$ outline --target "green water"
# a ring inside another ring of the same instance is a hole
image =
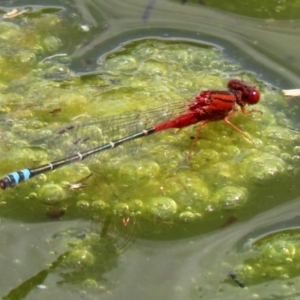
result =
[[[10,262],[3,267],[11,275],[1,283],[3,299],[23,299],[33,297],[52,298],[55,294],[68,297],[109,298],[118,299],[119,292],[127,288],[122,274],[134,269],[131,280],[138,286],[133,295],[136,300],[146,291],[159,286],[157,271],[148,265],[148,275],[139,282],[137,277],[147,257],[157,261],[165,281],[164,288],[156,290],[155,299],[163,299],[174,292],[174,299],[183,297],[183,291],[190,293],[190,284],[170,278],[157,249],[163,249],[160,255],[174,249],[174,264],[179,266],[180,256],[186,258],[196,255],[193,246],[221,229],[230,234],[230,225],[250,220],[259,213],[266,211],[298,196],[300,136],[296,129],[299,107],[296,99],[288,101],[281,94],[282,83],[291,75],[283,69],[272,73],[270,64],[265,68],[260,66],[258,57],[243,56],[236,45],[229,50],[214,41],[192,39],[188,32],[166,37],[160,29],[148,27],[142,37],[139,31],[124,36],[122,45],[112,38],[109,52],[104,51],[109,43],[108,37],[99,49],[91,47],[88,51],[98,53],[91,56],[84,54],[79,61],[77,52],[101,32],[118,33],[118,24],[113,30],[107,24],[107,14],[99,15],[97,27],[87,22],[71,8],[32,6],[15,18],[5,19],[0,23],[1,41],[0,57],[1,141],[0,171],[2,175],[24,168],[37,166],[136,132],[159,123],[165,114],[180,112],[187,102],[203,90],[225,90],[229,79],[238,78],[257,88],[261,94],[261,100],[254,108],[264,113],[239,114],[232,119],[233,123],[250,137],[253,143],[221,121],[208,124],[203,130],[190,159],[185,161],[199,127],[191,126],[180,131],[172,130],[156,134],[103,153],[82,163],[77,163],[36,177],[13,188],[1,192],[1,206],[3,259]],[[250,286],[265,282],[264,269],[274,279],[296,278],[294,269],[287,270],[280,255],[286,254],[292,262],[298,251],[297,237],[293,240],[276,245],[276,238],[257,252],[268,258],[258,263],[259,256],[249,259],[247,253],[228,263],[221,250],[218,254],[222,259],[221,270],[212,264],[204,270],[213,270],[211,279],[225,284],[225,292],[217,298],[227,298],[226,287],[240,288],[227,278],[228,269],[232,269]],[[56,137],[55,132],[70,123],[81,126],[79,132],[74,135],[67,133]],[[199,273],[194,273],[191,289],[212,297],[205,284],[198,290]],[[90,136],[89,140],[77,147],[71,142],[84,135]],[[85,184],[80,189],[73,189],[71,185],[78,182]],[[200,293],[193,293],[185,299],[196,299]],[[194,7],[185,2],[183,8]],[[222,273],[223,279],[218,279],[218,272]],[[189,270],[181,266],[183,274]],[[19,249],[27,255],[20,256]],[[186,254],[178,254],[180,248]],[[236,253],[233,245],[230,251]],[[3,9],[3,14],[11,9]]]

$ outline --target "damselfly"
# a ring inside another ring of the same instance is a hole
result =
[[[58,160],[36,167],[23,169],[9,174],[3,177],[0,181],[0,187],[3,189],[14,186],[21,182],[31,178],[42,173],[48,172],[72,163],[83,160],[95,154],[106,150],[113,149],[127,142],[165,130],[173,128],[181,129],[200,122],[197,133],[192,145],[189,155],[190,156],[200,135],[201,129],[208,123],[214,121],[223,120],[231,127],[252,142],[251,138],[229,121],[231,118],[237,114],[239,105],[243,114],[248,114],[254,112],[262,112],[257,110],[246,110],[244,106],[258,103],[260,96],[259,90],[237,79],[233,79],[228,82],[226,91],[213,90],[207,91],[203,91],[186,105],[182,103],[175,103],[166,110],[170,113],[164,115],[169,118],[158,121],[157,125],[145,128],[132,134],[119,138],[89,149],[75,153],[62,159]],[[62,134],[68,131],[76,130],[76,125],[70,125],[58,131],[58,134]],[[76,141],[75,143],[82,143],[91,137],[87,136]],[[135,116],[130,122],[139,122],[138,117]],[[152,111],[153,113],[164,109],[162,106],[160,109]],[[97,121],[92,124],[97,127]]]

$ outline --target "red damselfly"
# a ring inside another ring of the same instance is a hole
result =
[[[31,178],[42,173],[48,172],[69,164],[86,159],[86,158],[106,150],[113,149],[127,142],[165,130],[173,128],[180,129],[200,122],[197,133],[192,145],[189,155],[190,156],[200,135],[202,128],[209,123],[213,121],[223,120],[232,128],[252,142],[251,138],[233,124],[230,120],[238,111],[239,106],[243,114],[247,114],[255,112],[261,112],[257,110],[246,110],[244,106],[257,104],[261,96],[259,91],[254,87],[248,85],[242,81],[237,79],[233,79],[228,82],[227,91],[215,90],[203,91],[187,104],[177,103],[168,106],[168,111],[173,113],[166,114],[168,118],[154,126],[142,128],[141,130],[125,136],[83,151],[79,151],[74,154],[58,160],[37,167],[24,169],[9,174],[3,177],[0,181],[0,187],[3,189],[14,186],[21,182]],[[63,134],[79,127],[74,125],[68,125],[56,133]],[[76,144],[84,142],[89,139],[89,135],[76,140]],[[133,119],[129,122],[138,122],[137,115],[133,115]],[[97,122],[93,122],[93,126],[97,126]],[[122,126],[126,126],[125,122]]]

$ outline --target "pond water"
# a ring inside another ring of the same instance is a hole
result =
[[[197,134],[198,125],[178,130],[171,129],[124,143],[118,148],[105,151],[79,163],[73,163],[53,171],[40,174],[11,188],[1,191],[1,264],[4,276],[0,279],[0,294],[3,299],[52,299],[56,296],[72,299],[229,299],[242,297],[246,299],[298,299],[300,282],[297,270],[300,260],[298,202],[300,169],[299,98],[286,99],[280,90],[299,87],[299,22],[294,14],[300,3],[248,1],[241,7],[238,1],[225,5],[223,1],[94,1],[49,1],[45,4],[34,1],[27,5],[18,1],[3,3],[1,7],[0,90],[1,176],[26,168],[36,167],[105,144],[111,141],[141,132],[186,111],[190,101],[203,90],[226,90],[229,79],[237,78],[246,82],[260,91],[261,97],[252,114],[237,114],[230,121],[247,135],[241,135],[222,121],[210,123],[204,127],[189,159],[188,155]]]

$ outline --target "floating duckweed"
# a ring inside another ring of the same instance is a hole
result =
[[[77,201],[76,205],[78,209],[83,210],[88,210],[90,206],[90,203],[88,201],[84,200],[79,200],[81,201]]]
[[[216,207],[219,207],[223,209],[234,209],[242,206],[247,202],[248,196],[247,190],[243,188],[231,186],[229,186],[221,189],[216,192],[213,197],[211,201],[215,204]]]
[[[146,209],[148,214],[150,214],[152,217],[164,219],[168,219],[172,217],[176,214],[177,210],[177,206],[176,202],[172,199],[165,197],[156,197],[158,198],[153,198],[149,200],[148,204]]]
[[[266,154],[260,153],[262,154],[252,154],[246,157],[242,162],[240,167],[242,171],[249,179],[258,183],[262,183],[284,172],[286,166],[283,160],[271,154]]]
[[[119,56],[111,57],[107,58],[104,63],[105,68],[110,70],[112,71],[114,70],[124,72],[130,72],[134,71],[137,67],[137,61],[132,56],[128,55],[117,55]]]
[[[86,250],[82,249],[78,249],[70,252],[69,254],[66,258],[64,262],[67,266],[71,267],[75,267],[84,268],[89,267],[93,265],[95,260],[94,255],[90,252]]]
[[[65,195],[66,197],[65,191],[59,185],[50,183],[43,186],[38,193],[38,197],[43,204],[50,205],[55,205],[59,204],[63,201],[65,200]]]
[[[103,211],[109,208],[109,206],[105,201],[101,200],[95,200],[97,201],[93,201],[92,206],[93,209],[97,211]]]
[[[274,265],[289,263],[292,263],[295,255],[296,254],[296,250],[295,245],[291,242],[281,240],[275,241],[274,239],[271,244],[269,243],[265,245],[263,249],[263,253],[264,261],[269,264]]]

